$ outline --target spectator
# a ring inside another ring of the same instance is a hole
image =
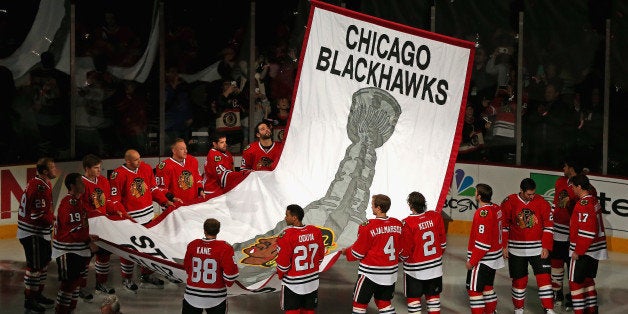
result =
[[[204,238],[194,240],[188,244],[185,255],[184,262],[184,268],[187,274],[186,287],[183,300],[182,309],[182,313],[202,313],[203,309],[207,313],[227,313],[227,287],[231,286],[239,274],[238,267],[235,262],[234,251],[233,247],[225,241],[217,240],[217,235],[220,231],[220,222],[212,217],[204,221]],[[205,280],[207,273],[198,271],[199,265],[212,265],[215,272],[212,277],[213,280]]]
[[[175,200],[186,205],[196,203],[204,199],[205,195],[203,189],[202,177],[199,172],[199,168],[197,159],[187,153],[187,147],[184,140],[179,138],[175,140],[171,146],[172,156],[162,161],[157,165],[155,174],[158,187],[163,191],[170,201]]]
[[[21,198],[19,211],[17,236],[24,249],[26,260],[26,268],[24,277],[25,295],[24,307],[25,311],[44,312],[46,308],[54,307],[54,301],[42,295],[47,277],[47,270],[51,257],[51,233],[55,217],[53,205],[51,180],[57,177],[57,170],[53,159],[44,156],[37,163],[37,173],[35,177],[29,180]]]
[[[272,121],[274,127],[275,126],[283,127],[287,126],[290,115],[291,106],[289,98],[282,97],[276,100],[276,106],[269,116],[268,119]]]
[[[244,150],[242,156],[242,164],[241,168],[245,170],[266,170],[270,171],[274,170],[278,163],[283,149],[283,143],[279,142],[274,142],[272,138],[272,131],[268,122],[260,122],[255,126],[256,136],[259,140],[248,145]]]
[[[426,211],[426,203],[425,198],[420,192],[412,192],[408,195],[407,202],[412,213],[402,221],[401,248],[399,257],[403,262],[405,276],[404,285],[404,290],[409,313],[421,313],[421,297],[425,295],[428,313],[440,314],[440,293],[443,287],[442,280],[442,259],[446,244],[446,238],[444,224],[441,214],[435,211]]]
[[[368,304],[374,295],[375,303],[380,313],[396,313],[391,301],[394,293],[398,266],[398,253],[394,248],[400,247],[402,228],[401,222],[395,218],[389,217],[386,214],[390,208],[391,202],[389,196],[378,194],[372,197],[371,205],[374,218],[359,226],[357,239],[353,245],[341,250],[341,254],[346,255],[348,261],[360,260],[357,282],[353,297],[353,308],[352,313],[366,313]]]
[[[235,48],[230,46],[223,49],[222,54],[222,59],[218,65],[218,72],[222,80],[228,82],[235,81],[238,86],[243,85],[241,80],[246,80],[245,74],[243,74],[247,72],[247,65],[245,61],[242,61],[237,58],[237,53]]]
[[[103,25],[94,31],[95,41],[93,45],[96,54],[103,53],[108,57],[112,65],[127,67],[135,64],[141,55],[139,38],[130,27],[118,24],[118,19],[115,13],[111,11],[105,11]]]
[[[287,44],[281,43],[276,47],[274,56],[269,60],[270,62],[269,75],[271,79],[270,84],[270,93],[269,93],[271,100],[276,100],[282,98],[286,98],[291,99],[297,70],[297,60],[296,51],[293,49],[288,49]]]
[[[82,271],[86,263],[88,263],[91,256],[90,246],[92,238],[89,233],[89,227],[86,210],[82,203],[81,196],[85,191],[85,187],[79,173],[71,173],[66,176],[64,183],[69,192],[61,201],[58,210],[58,215],[56,220],[53,241],[52,257],[56,259],[58,268],[59,279],[61,282],[57,295],[56,308],[55,313],[70,313],[74,311],[76,307]]]
[[[475,200],[478,202],[478,208],[475,212],[473,219],[468,243],[466,267],[467,271],[466,287],[469,295],[469,301],[472,314],[494,313],[497,305],[497,296],[494,290],[494,281],[496,270],[504,267],[502,248],[501,228],[503,219],[501,208],[491,202],[493,191],[489,185],[481,183],[476,186]]]
[[[531,178],[526,178],[521,181],[519,193],[509,195],[501,204],[501,208],[504,215],[503,238],[503,256],[508,259],[509,273],[512,280],[512,300],[515,310],[515,314],[523,314],[528,278],[528,264],[531,265],[536,278],[539,297],[545,312],[553,314],[554,303],[550,275],[550,265],[549,252],[552,248],[553,238],[553,222],[551,216],[551,206],[542,196],[535,194],[536,184]]]
[[[216,121],[216,130],[226,134],[228,142],[235,146],[237,145],[237,150],[239,151],[244,140],[243,127],[242,118],[243,120],[243,115],[247,108],[243,104],[240,98],[240,90],[237,85],[237,81],[224,81],[222,84],[222,89],[216,100],[216,111],[218,114]]]
[[[165,123],[166,140],[171,141],[177,138],[182,138],[189,141],[191,134],[191,126],[193,122],[192,109],[188,85],[179,75],[177,67],[169,67],[166,77],[166,86]]]
[[[54,157],[58,157],[60,152],[69,149],[70,130],[69,128],[70,106],[70,76],[63,72],[55,68],[55,57],[51,52],[47,51],[41,54],[41,67],[30,71],[30,82],[33,95],[33,109],[36,114],[37,125],[39,130],[40,140],[38,144],[38,150],[40,154],[49,155]]]
[[[490,93],[490,90],[494,90],[496,86],[496,80],[495,76],[488,73],[486,69],[488,58],[486,50],[484,47],[477,47],[474,58],[474,63],[472,73],[472,91],[477,95],[484,93]]]
[[[122,84],[125,86],[125,92],[120,101],[116,105],[115,125],[121,147],[136,147],[139,151],[144,151],[147,146],[148,139],[147,134],[148,121],[147,116],[147,112],[149,105],[145,93],[138,91],[138,84],[133,81],[126,81]]]

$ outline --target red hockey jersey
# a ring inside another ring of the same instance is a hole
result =
[[[18,223],[17,238],[20,239],[30,236],[37,236],[42,237],[47,240],[51,239],[50,235],[54,221],[54,211],[52,201],[52,196],[51,183],[48,179],[38,176],[29,180],[21,198],[20,204],[18,210]]]
[[[572,189],[568,178],[563,176],[557,179],[555,183],[555,189],[553,203],[554,207],[553,211],[554,231],[554,240],[557,241],[568,242],[569,230],[570,217],[573,210],[573,206],[575,205],[576,197]]]
[[[55,226],[55,231],[52,243],[52,259],[67,253],[71,253],[90,258],[91,254],[89,247],[89,227],[86,210],[81,199],[68,194],[62,200],[59,206]]]
[[[446,248],[446,237],[442,215],[435,211],[426,211],[425,213],[413,214],[405,218],[402,222],[401,248],[399,256],[403,263],[404,270],[406,274],[417,279],[424,280],[435,278],[442,276],[442,259],[443,253]]]
[[[503,240],[503,245],[508,247],[509,252],[517,256],[533,256],[541,254],[542,249],[552,250],[553,242],[553,222],[551,218],[551,205],[541,196],[536,193],[531,201],[526,202],[517,194],[511,194],[501,203],[501,208],[504,215]]]
[[[487,204],[478,208],[474,215],[468,243],[467,255],[467,259],[471,265],[475,267],[479,264],[483,264],[493,269],[499,269],[504,267],[502,236],[503,214],[500,206],[493,204]]]
[[[158,186],[165,193],[170,192],[176,197],[181,199],[186,204],[195,203],[198,198],[199,188],[203,188],[202,178],[198,169],[198,162],[195,157],[188,155],[186,159],[180,163],[172,158],[168,158],[160,162],[156,168],[156,181]]]
[[[153,200],[159,204],[165,205],[167,199],[162,191],[158,189],[152,169],[148,164],[141,162],[136,170],[131,170],[124,165],[117,168],[110,174],[111,195],[111,199],[114,204],[120,203],[125,208],[127,213],[138,223],[144,224],[153,219],[154,215]]]
[[[258,141],[247,146],[242,153],[242,162],[241,169],[246,170],[267,170],[269,171],[274,170],[280,158],[283,147],[283,142],[273,142],[270,148],[266,149],[262,147],[261,143]]]
[[[360,260],[358,274],[362,274],[374,282],[381,285],[391,285],[395,283],[397,279],[398,261],[398,256],[401,244],[402,223],[395,218],[389,217],[384,218],[374,218],[361,225],[358,230],[358,237],[354,244],[346,250],[346,254],[349,261]]]
[[[220,304],[226,299],[227,293],[226,286],[231,286],[240,273],[234,259],[234,251],[231,245],[224,241],[204,238],[194,240],[188,244],[184,260],[184,268],[187,274],[186,288],[184,294],[184,298],[188,303],[197,308],[210,308]]]
[[[574,251],[579,255],[588,255],[598,260],[604,260],[608,259],[607,246],[604,226],[601,209],[598,199],[594,196],[590,195],[585,195],[575,206],[574,211],[571,217],[570,244],[570,256]]]
[[[101,215],[117,215],[117,211],[124,210],[119,203],[116,208],[111,200],[111,192],[110,185],[106,177],[100,175],[93,181],[85,176],[81,176],[85,187],[85,191],[82,196],[82,200],[89,217]]]
[[[231,189],[241,182],[248,174],[248,172],[242,172],[234,171],[234,167],[233,156],[228,151],[224,153],[212,148],[208,153],[204,168],[204,192],[213,196],[219,195]]]
[[[306,226],[296,227],[292,226],[285,229],[278,239],[277,243],[279,251],[276,260],[278,277],[282,280],[282,284],[295,293],[303,295],[317,290],[319,286],[319,266],[325,254],[325,247],[323,241],[322,233],[320,229],[311,225],[304,225]]]

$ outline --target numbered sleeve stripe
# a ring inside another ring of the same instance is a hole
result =
[[[229,274],[223,273],[223,279],[227,281],[233,281],[239,276],[239,272],[234,273],[236,274]]]
[[[130,211],[128,212],[131,217],[135,219],[141,218],[146,216],[154,214],[153,205],[151,205],[147,207],[146,208],[134,211]]]
[[[444,243],[442,243],[441,246],[442,249],[445,250],[447,246],[446,242]]]
[[[37,220],[44,216],[44,213],[41,211],[37,212],[32,212],[30,215],[31,220]]]
[[[36,234],[47,235],[51,233],[51,227],[42,227],[33,225],[20,221],[18,221],[18,228],[24,231]]]
[[[495,251],[490,251],[485,254],[482,258],[481,261],[487,262],[497,260],[503,257],[503,255],[502,250],[499,250]],[[471,251],[467,251],[467,259],[470,259],[472,254],[472,252]]]
[[[542,242],[540,241],[521,241],[509,240],[508,243],[509,243],[509,247],[513,249],[526,249],[541,248],[542,246]]]
[[[361,263],[359,265],[359,271],[366,273],[373,274],[396,274],[398,269],[398,265],[396,263],[394,266],[386,267],[378,267],[366,265],[365,265]]]
[[[582,237],[589,238],[595,238],[596,234],[595,232],[589,232],[581,229],[579,230],[578,231],[578,235]]]
[[[491,247],[491,245],[489,244],[483,243],[479,241],[475,241],[475,248],[479,249],[483,251],[488,251]]]
[[[232,172],[233,171],[227,170],[225,169],[222,175],[221,176],[220,186],[224,188],[227,184],[227,182],[228,174]]]
[[[54,239],[52,244],[55,249],[63,251],[79,251],[84,250],[89,248],[89,245],[85,243],[74,243],[62,242],[55,240]]]
[[[363,259],[365,255],[357,253],[356,251],[352,249],[351,252],[354,257],[358,259]]]
[[[188,286],[187,286],[185,290],[185,294],[192,296],[213,298],[226,297],[227,295],[227,290],[226,288],[220,289],[208,289],[196,288]]]
[[[607,248],[606,242],[604,241],[600,242],[599,242],[591,244],[588,251],[591,252],[599,251],[602,250],[606,250]]]
[[[290,269],[291,265],[291,264],[285,266],[278,264],[277,263],[277,267],[280,271],[285,272],[286,272]]]
[[[437,267],[442,266],[442,257],[437,259],[421,263],[404,263],[404,270],[407,271],[418,271],[425,270]]]

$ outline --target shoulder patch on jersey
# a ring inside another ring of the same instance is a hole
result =
[[[69,203],[71,204],[69,205],[76,205],[77,204],[77,200],[75,199],[70,199]]]
[[[37,190],[40,191],[40,192],[45,190],[45,186],[40,184],[37,185]]]
[[[588,200],[584,199],[583,198],[580,202],[581,206],[582,204],[583,206],[588,204]]]
[[[369,222],[368,220],[364,222],[360,225],[364,226],[367,226]]]
[[[285,235],[286,231],[285,230],[281,232],[278,236],[278,238],[281,238]]]
[[[158,167],[160,170],[164,168],[166,164],[165,161],[161,161],[158,165]]]
[[[481,217],[486,217],[488,214],[488,210],[484,209],[480,210],[480,213],[479,213]]]
[[[221,156],[216,155],[215,157],[214,155],[214,161],[217,162],[221,161]]]
[[[111,178],[112,180],[116,178],[117,176],[117,172],[115,171],[113,171],[110,176],[110,180]]]
[[[245,150],[249,149],[251,146],[251,144],[249,144],[243,149]]]

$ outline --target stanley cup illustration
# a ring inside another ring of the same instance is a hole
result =
[[[331,228],[337,236],[336,243],[340,246],[349,246],[355,239],[359,224],[366,220],[366,210],[370,202],[369,195],[375,172],[375,166],[377,158],[375,149],[382,146],[392,135],[401,112],[400,104],[386,91],[375,87],[361,88],[353,94],[347,126],[348,136],[352,143],[347,147],[344,158],[340,163],[334,179],[331,183],[325,196],[311,203],[304,208],[305,214],[304,223]],[[287,226],[283,220],[274,229],[247,241],[233,245],[236,252],[236,258],[241,259],[246,251],[249,259],[257,258],[261,260],[268,259],[274,252],[262,252],[272,250],[275,240],[271,238],[279,233]],[[249,281],[253,282],[266,277],[273,272],[275,268],[262,269],[255,267],[247,267],[255,269],[241,269],[240,280],[245,284]]]

